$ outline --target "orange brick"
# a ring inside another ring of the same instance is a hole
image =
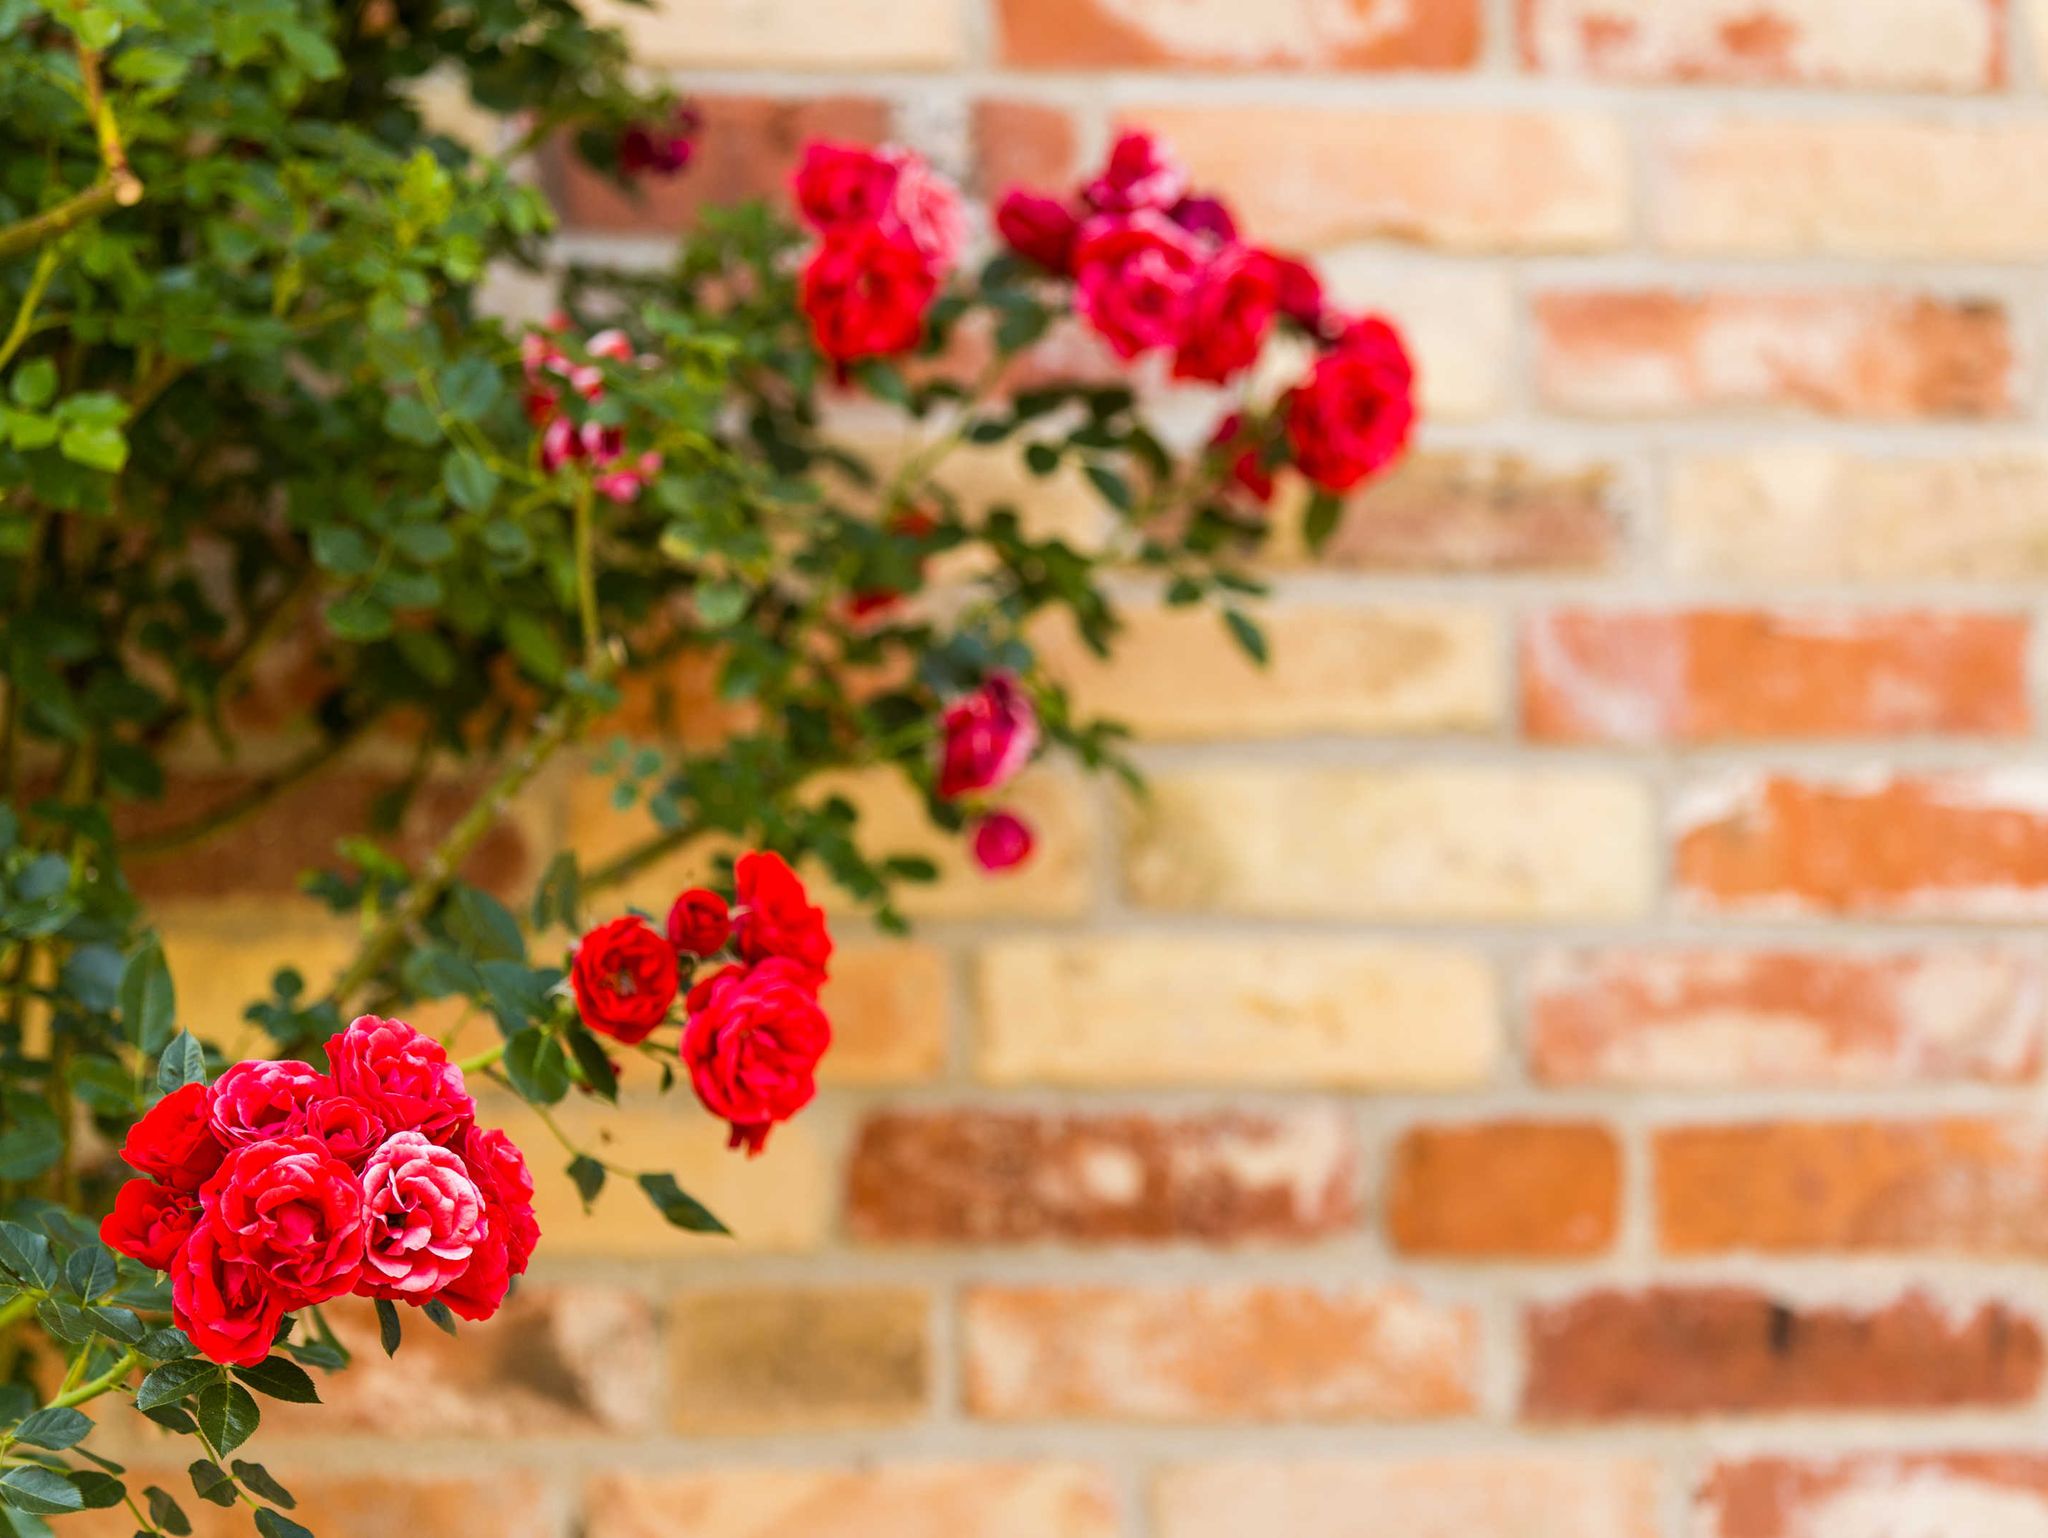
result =
[[[1700,0],[1684,5],[1658,4],[1653,0],[1518,0],[1523,59],[1535,69],[1621,80],[1849,85],[1891,89],[1978,90],[2003,83],[2005,70],[2003,39],[2005,0],[1889,0],[1880,14],[1823,0]]]
[[[1701,1086],[1769,1084],[1885,1084],[1962,1079],[2004,1083],[2024,1081],[2039,1071],[2048,1019],[2048,979],[2038,958],[2017,951],[1958,946],[1899,953],[1686,950],[1555,955],[1542,958],[1531,981],[1531,1025],[1533,1070],[1547,1083]]]
[[[2048,911],[2048,778],[2029,768],[1971,774],[1898,775],[1832,782],[1778,775],[1742,775],[1697,788],[1679,807],[1676,873],[1680,889],[1694,907],[1715,911],[2005,919],[2035,917]]]
[[[1108,1479],[1094,1470],[1067,1464],[883,1465],[858,1469],[732,1468],[685,1474],[606,1474],[592,1481],[587,1495],[588,1532],[607,1538],[939,1538],[1113,1538],[1121,1530]]]
[[[1612,1245],[1618,1222],[1621,1183],[1620,1148],[1604,1126],[1576,1123],[1500,1122],[1476,1125],[1414,1127],[1402,1135],[1392,1155],[1386,1218],[1396,1248],[1411,1254],[1464,1258],[1516,1256],[1550,1258],[1599,1254]]]
[[[1618,123],[1603,115],[1503,110],[1400,112],[1354,108],[1161,105],[1131,107],[1124,121],[1153,128],[1181,153],[1199,184],[1214,187],[1231,200],[1250,236],[1284,248],[1323,248],[1366,239],[1389,239],[1460,250],[1579,250],[1611,247],[1626,238],[1630,217],[1627,160]]]
[[[1422,6],[1369,4],[1333,8],[1310,0],[1211,0],[1193,7],[1180,0],[998,0],[999,47],[1004,62],[1027,68],[1078,69],[1123,68],[1182,68],[1451,69],[1471,66],[1477,60],[1481,24],[1479,0],[1433,0]]]
[[[262,1462],[299,1500],[290,1518],[318,1534],[363,1535],[431,1534],[435,1538],[561,1538],[566,1529],[566,1503],[531,1474],[503,1468],[486,1475],[447,1476],[385,1468],[370,1474],[317,1470],[271,1455],[260,1439],[243,1453]],[[156,1483],[174,1496],[188,1517],[194,1538],[247,1538],[252,1531],[250,1511],[241,1505],[227,1511],[195,1498],[185,1468],[188,1455],[169,1467],[139,1461],[131,1466],[128,1482],[135,1492]],[[64,1516],[62,1538],[131,1538],[137,1523],[124,1506]]]
[[[2001,302],[1888,291],[1755,292],[1721,291],[1689,294],[1653,289],[1555,291],[1538,296],[1535,306],[1538,390],[1552,409],[1603,416],[1716,412],[1797,411],[1832,416],[1895,419],[2008,416],[2015,410],[2015,355],[2010,316]]]
[[[1017,186],[1062,195],[1077,177],[1080,167],[1079,135],[1073,115],[1063,108],[1031,101],[995,98],[973,103],[971,129],[977,187],[990,200]]]
[[[842,944],[834,953],[831,978],[820,997],[833,1027],[833,1042],[821,1068],[821,1080],[828,1085],[919,1082],[935,1077],[945,1065],[951,983],[946,956],[934,948],[910,942]]]
[[[876,143],[889,137],[888,106],[873,97],[839,96],[799,99],[710,95],[690,98],[705,117],[694,160],[684,176],[636,178],[629,192],[583,163],[563,142],[552,145],[542,156],[542,179],[566,226],[575,230],[670,235],[693,224],[703,208],[765,198],[786,206],[789,180],[804,142],[820,137]]]
[[[1633,1292],[1607,1290],[1529,1309],[1525,1321],[1527,1364],[1523,1398],[1524,1416],[1542,1422],[1798,1410],[1873,1411],[2019,1405],[2031,1402],[2042,1378],[2043,1341],[2036,1321],[2003,1303],[1984,1302],[1968,1312],[1913,1292],[1874,1307],[1801,1305],[1743,1288],[1668,1286]]]
[[[2017,1535],[2048,1528],[2048,1458],[2033,1452],[1862,1453],[1832,1458],[1761,1457],[1721,1462],[1709,1467],[1694,1500],[1697,1538],[1862,1538],[1882,1532],[1914,1531],[1990,1538],[2000,1531]]]
[[[1942,1250],[2004,1256],[2048,1253],[2048,1148],[2037,1130],[1978,1120],[1952,1119],[1932,1122],[1790,1122],[1665,1129],[1655,1139],[1658,1228],[1662,1247],[1671,1253]]]
[[[2018,736],[2031,726],[2027,658],[2030,627],[2024,615],[1883,611],[1640,610],[1568,609],[1539,616],[1525,627],[1521,646],[1525,727],[1532,736],[1550,741],[1672,742],[1811,737],[1878,737],[1928,734]]]
[[[1461,1414],[1475,1409],[1479,1322],[1471,1310],[1437,1305],[1402,1289],[1328,1291],[1298,1287],[1251,1285],[1189,1288],[1067,1287],[976,1287],[966,1295],[963,1318],[969,1412],[1000,1421],[1070,1419],[1164,1422],[1417,1419]]]
[[[685,1434],[776,1433],[896,1424],[919,1418],[930,1394],[929,1297],[911,1288],[783,1288],[753,1284],[742,1289],[684,1292],[673,1300],[669,1317],[673,1371],[674,1429]]]

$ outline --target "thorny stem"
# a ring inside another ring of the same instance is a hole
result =
[[[97,52],[80,46],[77,55],[86,97],[86,104],[100,152],[104,175],[90,186],[54,206],[0,229],[0,260],[38,248],[114,207],[132,207],[143,199],[145,189],[129,165],[115,115],[103,89]]]
[[[0,340],[0,368],[7,364],[30,334],[36,312],[58,263],[58,249],[54,246],[46,246],[41,252],[12,324],[4,340]]]

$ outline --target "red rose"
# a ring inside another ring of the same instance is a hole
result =
[[[1074,255],[1077,311],[1120,357],[1129,359],[1156,348],[1176,346],[1184,338],[1204,263],[1202,253],[1189,235],[1157,213],[1141,213],[1094,220],[1081,228]]]
[[[1244,492],[1261,507],[1271,501],[1275,487],[1275,479],[1257,435],[1246,427],[1242,415],[1234,412],[1223,417],[1211,438],[1209,448],[1225,465],[1226,488]]]
[[[642,1041],[664,1020],[680,986],[676,951],[640,918],[629,915],[595,927],[579,941],[572,964],[571,979],[579,1014],[589,1028],[630,1045]]]
[[[1079,228],[1077,218],[1059,200],[1014,188],[1003,197],[995,213],[995,225],[1002,239],[1016,254],[1051,272],[1065,276],[1071,270],[1075,240]]]
[[[756,851],[740,857],[735,866],[736,897],[740,912],[734,927],[736,950],[749,963],[777,959],[788,961],[821,983],[825,978],[833,947],[823,910],[812,904],[801,880],[778,853]]]
[[[205,1356],[218,1363],[247,1366],[262,1361],[269,1353],[286,1309],[285,1301],[257,1263],[241,1255],[234,1242],[210,1217],[198,1223],[171,1265],[173,1319]]]
[[[1007,811],[996,811],[977,821],[972,834],[972,853],[978,864],[988,872],[999,872],[1015,867],[1028,859],[1034,848],[1034,837],[1029,827],[1022,819]]]
[[[1168,217],[1183,229],[1220,247],[1236,244],[1238,233],[1236,223],[1227,206],[1213,196],[1184,196],[1168,210]]]
[[[352,1292],[362,1272],[366,1238],[363,1188],[355,1172],[314,1137],[298,1136],[242,1146],[233,1150],[200,1194],[210,1223],[233,1246],[239,1257],[258,1268],[291,1309],[316,1304]]]
[[[761,1152],[772,1124],[793,1117],[814,1096],[816,1065],[831,1042],[830,1027],[817,1001],[815,976],[779,957],[748,967],[727,967],[693,989],[680,1051],[699,1099],[710,1112],[731,1123],[730,1147],[746,1146],[750,1155]]]
[[[827,239],[869,228],[908,242],[936,274],[951,270],[965,240],[965,222],[957,191],[918,156],[906,150],[815,141],[805,147],[793,184],[800,211]]]
[[[1322,336],[1325,320],[1324,300],[1320,279],[1311,267],[1299,259],[1269,255],[1276,281],[1279,311],[1313,335]]]
[[[716,954],[727,944],[732,928],[728,905],[719,894],[702,888],[685,890],[677,897],[667,916],[666,933],[671,946],[680,953],[700,957]]]
[[[694,156],[695,139],[702,126],[701,116],[688,104],[678,104],[666,123],[630,125],[622,135],[618,147],[618,168],[625,176],[647,173],[672,177],[686,169]]]
[[[337,1093],[324,1100],[314,1102],[307,1108],[305,1134],[322,1142],[333,1157],[358,1170],[391,1130],[371,1108],[355,1098]]]
[[[993,674],[980,689],[948,706],[943,717],[943,747],[937,787],[939,796],[949,799],[1002,786],[1023,767],[1037,747],[1039,730],[1035,707],[1010,673]]]
[[[214,1084],[209,1117],[215,1136],[229,1148],[270,1139],[296,1135],[304,1130],[308,1105],[333,1095],[335,1087],[329,1077],[305,1063],[288,1060],[256,1060],[234,1064]]]
[[[178,1191],[195,1191],[208,1179],[226,1155],[226,1148],[214,1134],[209,1119],[211,1092],[205,1085],[189,1084],[165,1096],[131,1127],[121,1150],[122,1159],[135,1169]]]
[[[1187,191],[1187,177],[1182,167],[1164,147],[1148,133],[1126,131],[1115,141],[1103,171],[1083,189],[1083,198],[1096,212],[1127,213],[1145,209],[1166,210],[1179,203]]]
[[[803,270],[799,298],[821,353],[839,363],[898,354],[914,349],[923,333],[924,315],[937,294],[938,280],[925,256],[907,236],[889,234],[881,226],[870,225],[829,232]]]
[[[1329,491],[1344,492],[1391,462],[1406,446],[1414,421],[1412,366],[1396,332],[1382,320],[1370,319],[1351,324],[1334,347],[1317,360],[1307,380],[1287,395],[1286,430],[1296,464],[1309,479]]]
[[[370,1158],[361,1178],[368,1235],[359,1292],[364,1296],[422,1303],[460,1276],[489,1234],[484,1200],[461,1155],[413,1131],[394,1133]]]
[[[381,1121],[388,1132],[418,1131],[438,1142],[454,1141],[474,1122],[475,1104],[466,1090],[460,1068],[450,1062],[439,1043],[400,1020],[363,1015],[327,1042],[327,1052],[336,1089],[361,1102]]]
[[[191,1194],[137,1179],[125,1182],[116,1194],[113,1210],[100,1224],[100,1239],[110,1248],[156,1270],[167,1271],[201,1214],[201,1207]]]
[[[472,1128],[463,1146],[464,1162],[484,1199],[488,1235],[476,1249],[463,1273],[436,1296],[461,1317],[478,1322],[492,1316],[503,1302],[513,1277],[524,1273],[540,1234],[532,1209],[533,1184],[521,1153],[502,1131]]]
[[[1207,265],[1192,296],[1186,328],[1174,361],[1174,377],[1221,384],[1256,361],[1277,310],[1278,286],[1272,266],[1264,254],[1245,246],[1232,246],[1218,253]]]

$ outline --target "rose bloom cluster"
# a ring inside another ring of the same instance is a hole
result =
[[[918,345],[928,309],[958,261],[965,238],[965,222],[958,191],[917,156],[905,149],[815,141],[805,146],[793,183],[799,214],[820,238],[801,275],[800,301],[820,351],[838,365],[905,352]]]
[[[401,1021],[365,1015],[327,1042],[328,1073],[296,1060],[237,1063],[212,1085],[190,1084],[168,1094],[130,1129],[121,1157],[142,1176],[123,1185],[100,1233],[107,1246],[171,1276],[174,1321],[208,1358],[242,1366],[263,1360],[290,1312],[350,1295],[421,1305],[437,1301],[468,1320],[488,1319],[527,1266],[539,1236],[530,1174],[518,1147],[500,1130],[479,1127],[460,1071],[437,1042]]]
[[[974,800],[1007,785],[1030,760],[1041,738],[1036,708],[1013,674],[999,673],[990,676],[978,689],[948,704],[943,716],[936,790],[941,800]],[[991,873],[1013,868],[1029,858],[1035,842],[1028,824],[1013,811],[995,808],[980,811],[970,828],[970,846],[976,862]]]
[[[1229,209],[1219,199],[1193,191],[1183,168],[1153,136],[1133,131],[1118,138],[1103,169],[1063,199],[1021,189],[1010,190],[995,210],[998,233],[1017,256],[1073,284],[1076,311],[1121,359],[1169,355],[1174,378],[1221,386],[1255,364],[1274,329],[1284,323],[1312,341],[1318,354],[1305,377],[1281,398],[1277,424],[1253,423],[1236,414],[1221,423],[1214,441],[1237,488],[1263,504],[1273,492],[1271,467],[1285,447],[1304,476],[1327,492],[1347,491],[1391,462],[1404,449],[1414,425],[1413,370],[1397,332],[1381,319],[1343,315],[1326,304],[1319,278],[1306,263],[1245,242]]]
[[[788,863],[773,853],[753,852],[736,861],[732,899],[708,888],[690,888],[674,899],[663,934],[633,914],[599,925],[581,937],[571,964],[571,985],[580,1017],[591,1030],[633,1046],[670,1021],[680,998],[683,1028],[675,1050],[702,1105],[730,1126],[729,1146],[759,1154],[773,1126],[794,1116],[814,1097],[817,1066],[831,1043],[831,1028],[819,1001],[833,947],[825,919]]]
[[[594,422],[578,424],[561,410],[565,392],[573,392],[594,407],[604,396],[603,371],[594,364],[576,364],[555,338],[569,329],[566,316],[553,317],[548,332],[528,332],[522,339],[521,352],[526,381],[524,404],[528,420],[540,431],[539,458],[542,470],[551,474],[573,465],[588,466],[596,493],[621,504],[633,502],[661,467],[661,456],[651,451],[628,457],[623,429]],[[590,337],[585,349],[589,355],[628,363],[635,359],[631,341],[622,331],[609,328]]]

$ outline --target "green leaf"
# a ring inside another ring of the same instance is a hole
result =
[[[441,428],[436,416],[423,400],[411,394],[391,397],[385,408],[383,422],[386,429],[401,440],[420,446],[431,446],[441,440]]]
[[[153,1485],[145,1488],[144,1495],[150,1522],[172,1538],[189,1538],[192,1531],[189,1519],[171,1495],[160,1487]]]
[[[1304,519],[1303,536],[1311,554],[1320,554],[1338,525],[1342,512],[1342,503],[1336,496],[1326,491],[1318,491],[1311,499]]]
[[[311,549],[315,562],[324,569],[341,576],[355,577],[367,574],[376,567],[376,552],[360,530],[348,524],[333,523],[323,525],[313,531]]]
[[[46,407],[54,397],[58,384],[58,372],[54,361],[46,357],[37,357],[26,362],[16,369],[10,381],[9,396],[18,406],[33,409]]]
[[[522,1031],[510,1038],[503,1061],[516,1092],[532,1103],[550,1105],[557,1103],[568,1093],[571,1083],[567,1060],[560,1043],[553,1034],[536,1028]]]
[[[638,1183],[665,1220],[673,1226],[692,1232],[728,1234],[729,1230],[697,1200],[680,1190],[673,1176],[665,1174],[640,1174]]]
[[[34,1516],[60,1515],[85,1510],[84,1495],[70,1479],[50,1469],[35,1465],[12,1468],[0,1474],[0,1503]]]
[[[42,1100],[10,1093],[0,1096],[0,1110],[10,1124],[5,1131],[0,1131],[0,1180],[26,1181],[53,1167],[64,1152],[61,1125]]]
[[[1262,631],[1248,616],[1235,609],[1229,609],[1224,612],[1224,620],[1231,635],[1242,650],[1255,662],[1263,667],[1269,662],[1268,647]]]
[[[82,1301],[91,1303],[114,1289],[118,1275],[115,1257],[104,1245],[94,1243],[79,1248],[68,1257],[64,1269],[65,1282],[69,1290]]]
[[[472,954],[478,959],[523,959],[525,952],[524,936],[516,918],[494,897],[474,886],[462,885],[454,893],[453,905],[462,933]]]
[[[289,1402],[311,1404],[320,1402],[317,1389],[311,1377],[297,1364],[284,1357],[273,1354],[260,1363],[234,1369],[235,1376],[255,1390],[268,1396]]]
[[[157,1079],[158,1089],[167,1094],[191,1084],[204,1084],[206,1080],[204,1053],[197,1039],[188,1032],[180,1032],[166,1045],[159,1064]]]
[[[590,1032],[579,1024],[570,1026],[564,1033],[584,1083],[594,1093],[609,1103],[616,1104],[618,1092],[617,1074],[606,1051]]]
[[[126,1496],[125,1486],[120,1479],[98,1469],[75,1470],[68,1475],[77,1488],[87,1509],[103,1509],[122,1504]]]
[[[391,1301],[378,1298],[375,1302],[375,1311],[379,1324],[380,1343],[387,1357],[394,1356],[400,1346],[402,1338],[402,1329],[397,1309]]]
[[[77,424],[65,428],[61,434],[58,447],[64,457],[87,468],[113,473],[123,470],[127,460],[128,447],[125,436],[118,427]]]
[[[587,1211],[604,1187],[607,1172],[603,1163],[588,1155],[578,1153],[566,1169]]]
[[[11,1434],[18,1442],[55,1451],[72,1447],[91,1432],[94,1422],[76,1408],[51,1406],[38,1410],[15,1427]]]
[[[421,1312],[438,1328],[452,1337],[458,1335],[458,1326],[452,1311],[443,1303],[437,1300],[429,1300],[421,1305]]]
[[[253,1494],[278,1506],[288,1509],[296,1508],[296,1498],[260,1464],[236,1459],[231,1465],[233,1473],[243,1486]]]
[[[200,1389],[194,1410],[201,1430],[217,1455],[226,1455],[243,1444],[259,1425],[261,1412],[254,1397],[239,1383],[216,1381]]]
[[[747,586],[732,582],[706,582],[698,585],[693,594],[694,606],[703,625],[711,629],[724,629],[738,622],[746,612],[751,596]]]
[[[196,1389],[219,1380],[224,1370],[210,1361],[188,1358],[169,1362],[152,1370],[142,1381],[137,1390],[135,1402],[138,1408],[146,1412],[155,1408],[180,1402]]]
[[[478,513],[485,511],[492,503],[499,485],[498,475],[476,454],[467,448],[455,450],[444,458],[442,469],[442,485],[456,505],[468,511]]]
[[[47,1237],[15,1223],[0,1221],[0,1269],[9,1273],[25,1288],[47,1289],[56,1283],[57,1269]]]
[[[357,591],[344,596],[328,606],[325,617],[338,638],[348,641],[367,642],[384,639],[392,633],[395,624],[390,608],[374,595],[366,591]]]
[[[316,1538],[310,1530],[270,1509],[263,1509],[256,1512],[255,1525],[262,1538]]]
[[[1090,463],[1085,468],[1086,476],[1106,501],[1119,512],[1129,513],[1134,505],[1134,496],[1128,481],[1118,472],[1104,465]]]
[[[233,1507],[237,1500],[237,1487],[228,1472],[209,1460],[202,1459],[192,1462],[187,1471],[197,1494],[203,1499],[222,1507]]]

